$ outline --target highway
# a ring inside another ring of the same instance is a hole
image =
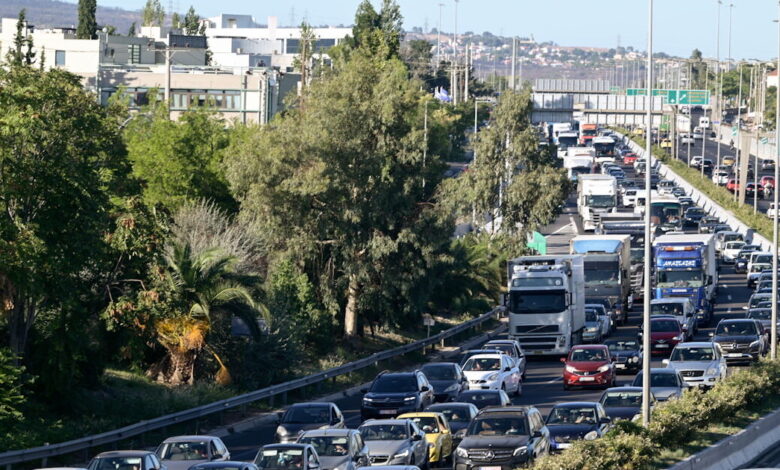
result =
[[[570,401],[595,401],[601,396],[602,390],[580,390],[564,391],[562,384],[562,372],[563,366],[556,356],[555,358],[530,358],[527,377],[523,384],[523,395],[512,399],[515,404],[536,406],[545,416],[555,403]],[[715,313],[715,325],[720,319],[744,315],[742,308],[746,303],[752,291],[746,287],[745,275],[736,275],[731,267],[724,266],[721,271]],[[248,431],[234,434],[224,439],[234,459],[241,460],[251,460],[260,446],[273,442],[276,424],[258,426]],[[548,253],[568,253],[568,242],[575,234],[576,229],[571,223],[571,216],[577,217],[575,204],[571,200],[556,221],[541,230],[546,235],[548,244]],[[360,409],[361,397],[358,395],[340,398],[336,402],[343,412],[348,426],[354,428],[360,424]],[[618,328],[610,337],[636,338],[641,316],[641,302],[630,312],[629,323]],[[696,340],[706,340],[712,328],[699,328]],[[619,375],[618,385],[626,384],[633,380],[633,375]],[[653,367],[662,367],[661,358],[653,359]]]

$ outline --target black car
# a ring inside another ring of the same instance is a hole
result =
[[[464,436],[469,425],[479,412],[477,406],[472,403],[456,402],[440,403],[427,407],[425,411],[428,411],[441,413],[446,417],[451,429],[453,436],[453,447],[457,446]]]
[[[745,187],[745,194],[746,198],[754,198],[754,196],[760,199],[764,199],[764,192],[762,184],[757,185],[754,183],[748,183]]]
[[[683,218],[683,227],[693,227],[697,226],[698,222],[706,215],[702,208],[696,207],[690,207],[685,210]]]
[[[342,413],[336,404],[331,402],[307,402],[292,405],[284,412],[280,412],[277,422],[276,441],[282,443],[295,442],[302,431],[321,428],[324,426],[335,428],[345,428],[345,421]]]
[[[624,387],[613,387],[606,390],[602,395],[599,402],[613,422],[621,420],[632,420],[637,416],[641,414],[642,398],[642,387],[622,386]],[[652,407],[655,403],[655,398],[651,391],[650,401]]]
[[[487,407],[501,407],[510,405],[511,401],[504,390],[469,390],[463,392],[457,397],[456,401],[474,404],[477,408],[481,409]]]
[[[682,197],[686,196],[686,193],[684,189],[680,187],[676,187],[672,189],[672,195],[674,195],[676,197]]]
[[[433,388],[434,392],[435,401],[440,402],[445,402],[454,401],[461,391],[468,389],[468,381],[465,376],[459,365],[451,362],[426,363],[421,369],[424,374]]]
[[[473,470],[481,468],[489,468],[495,470],[511,470],[523,466],[530,466],[536,459],[549,453],[550,449],[550,438],[549,431],[545,425],[540,412],[534,407],[524,407],[514,406],[497,409],[488,409],[481,411],[469,426],[465,436],[455,451],[453,470]]]
[[[420,411],[434,402],[434,391],[425,375],[420,370],[412,372],[391,373],[387,372],[380,373],[373,382],[370,388],[361,390],[364,395],[361,407],[361,417],[363,421],[374,418],[391,418],[404,413]]]
[[[593,440],[601,437],[611,428],[611,419],[599,402],[570,402],[568,403],[560,403],[554,406],[547,417],[546,425],[550,433],[551,447],[552,452],[561,451],[571,446],[571,441],[582,440]]]
[[[629,373],[633,374],[639,371],[642,366],[642,353],[640,349],[640,345],[636,340],[626,339],[614,339],[603,342],[608,348],[614,360],[615,369],[616,373]]]
[[[759,250],[759,247],[752,245],[745,245],[742,250],[738,253],[734,263],[734,269],[735,273],[742,274],[747,273],[747,269],[750,253],[754,252]]]
[[[753,319],[726,319],[720,321],[714,333],[710,333],[712,341],[719,344],[727,363],[753,362],[758,360],[760,356],[765,355],[768,349],[768,340],[767,335],[761,322]]]
[[[705,174],[711,175],[715,165],[714,164],[712,160],[708,159],[704,159],[702,162],[702,169]]]

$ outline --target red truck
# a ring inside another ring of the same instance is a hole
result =
[[[580,124],[580,145],[585,146],[589,145],[592,139],[597,136],[598,132],[598,124]]]

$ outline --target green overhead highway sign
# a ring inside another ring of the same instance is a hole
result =
[[[652,89],[653,96],[664,96],[666,104],[687,105],[709,105],[710,99],[710,90],[684,90],[662,89]],[[646,96],[646,89],[630,88],[626,90],[626,96]]]

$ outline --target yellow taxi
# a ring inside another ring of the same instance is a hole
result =
[[[429,445],[429,462],[441,464],[451,461],[453,449],[453,436],[448,422],[446,418],[442,413],[434,412],[414,412],[400,415],[397,419],[411,419],[425,434],[426,441]]]
[[[642,127],[636,127],[631,131],[632,135],[639,136],[643,136],[644,134],[644,128]]]
[[[723,156],[721,160],[721,164],[727,166],[732,166],[735,164],[735,160],[736,161],[734,156],[726,155],[727,156]]]
[[[672,143],[670,139],[666,138],[660,141],[660,147],[665,149],[668,148],[672,148]]]

